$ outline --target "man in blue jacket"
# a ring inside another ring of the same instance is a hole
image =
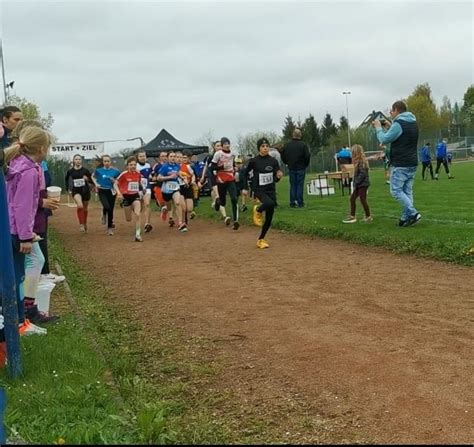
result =
[[[436,153],[437,163],[435,171],[435,179],[438,180],[438,175],[441,164],[444,166],[447,176],[448,174],[448,179],[452,179],[454,178],[451,174],[449,170],[447,152],[447,147],[446,140],[443,139],[443,140],[438,143]]]
[[[402,213],[398,224],[401,228],[413,225],[419,222],[422,216],[414,207],[413,194],[413,185],[418,163],[418,150],[417,146],[418,138],[418,127],[415,116],[411,113],[407,111],[406,104],[402,101],[396,101],[392,106],[390,113],[393,121],[389,128],[388,122],[383,129],[379,120],[374,120],[372,123],[376,130],[377,137],[380,143],[385,144],[391,143],[390,150],[391,174],[390,186],[391,194],[402,206]]]
[[[431,162],[431,146],[429,142],[425,144],[425,146],[421,149],[420,153],[420,157],[422,164],[422,180],[426,180],[425,176],[425,172],[428,167],[429,169],[432,181],[434,179],[433,170]]]

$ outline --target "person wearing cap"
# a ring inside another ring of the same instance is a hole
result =
[[[307,145],[301,140],[302,136],[302,133],[300,129],[296,128],[293,132],[291,141],[285,144],[281,153],[281,160],[287,165],[289,170],[290,192],[290,207],[293,208],[297,207],[301,208],[304,207],[304,195],[303,197],[305,173],[310,161],[310,154]]]
[[[231,220],[225,213],[226,197],[228,192],[231,200],[233,221],[232,229],[237,230],[240,226],[238,218],[237,204],[238,206],[237,190],[235,180],[235,165],[234,156],[231,152],[230,141],[227,137],[222,137],[221,140],[222,149],[214,154],[211,165],[211,169],[215,174],[218,192],[218,196],[216,199],[216,209],[218,205],[219,209],[224,217],[224,221],[226,225],[230,225]]]
[[[264,239],[271,225],[276,205],[277,207],[276,189],[275,184],[280,180],[283,175],[278,162],[275,158],[269,155],[270,145],[268,139],[264,137],[257,140],[258,155],[250,160],[245,170],[245,179],[247,179],[249,171],[253,171],[252,184],[252,188],[254,195],[261,203],[254,206],[253,217],[254,224],[262,228],[257,243],[257,247],[261,249],[269,248],[269,243]],[[248,195],[248,189],[244,189],[243,194]],[[265,212],[265,219],[262,217]]]

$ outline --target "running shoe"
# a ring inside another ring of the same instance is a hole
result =
[[[257,210],[259,205],[255,205],[253,209],[253,221],[256,226],[262,227],[263,225],[263,214]]]
[[[147,233],[151,232],[153,228],[151,224],[147,223],[144,228],[145,233]]]
[[[229,226],[231,222],[231,218],[227,216],[228,217],[225,217],[224,221],[226,226]]]
[[[196,212],[194,211],[193,210],[190,214],[190,219],[194,219],[196,216]]]
[[[357,222],[357,218],[350,216],[349,217],[343,220],[342,223],[348,224],[352,224]]]
[[[143,240],[141,236],[135,236],[135,242],[143,242]]]
[[[84,232],[87,233],[88,229],[88,228],[87,224],[84,224]]]
[[[263,239],[259,239],[257,242],[257,247],[261,249],[264,249],[269,248],[269,244]]]
[[[178,231],[179,231],[183,233],[187,232],[188,230],[187,225],[184,223],[183,223],[178,226]]]
[[[169,227],[174,227],[175,223],[174,219],[170,217],[168,221],[168,223]]]
[[[101,220],[101,224],[104,225],[106,224],[106,216],[104,215],[102,215]]]
[[[166,222],[168,218],[168,210],[166,206],[164,206],[161,208],[160,217],[163,222]]]
[[[79,224],[79,231],[83,233],[85,233],[86,229],[85,231],[85,226],[81,224],[80,226]]]
[[[416,213],[415,215],[410,217],[405,223],[404,227],[415,225],[421,220],[422,216],[420,213]]]
[[[220,198],[216,198],[214,205],[214,208],[216,212],[219,211],[221,205]]]
[[[53,323],[59,320],[60,317],[55,315],[49,315],[43,312],[38,312],[35,316],[30,319],[30,322],[37,324],[35,323],[42,324]]]
[[[363,220],[364,222],[369,223],[373,222],[373,217],[371,216],[367,216],[369,217],[364,217]]]
[[[239,222],[235,221],[232,226],[233,231],[234,230],[238,230],[240,226]]]
[[[45,335],[47,334],[47,330],[45,329],[35,325],[28,320],[25,320],[24,323],[20,324],[19,327],[19,334],[23,336],[32,335]]]
[[[113,236],[114,235],[114,231],[113,228],[109,228],[107,231],[107,235],[109,236]]]
[[[51,273],[47,274],[42,274],[40,280],[44,281],[48,281],[56,283],[59,283],[65,280],[65,276],[53,274],[54,273]]]

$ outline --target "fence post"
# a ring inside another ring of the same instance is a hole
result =
[[[6,191],[3,171],[0,167],[0,292],[2,300],[2,307],[4,319],[4,329],[7,351],[8,365],[10,376],[14,378],[18,377],[22,372],[20,348],[20,340],[18,326],[18,307],[15,290],[15,277],[13,263],[13,256],[8,213]]]

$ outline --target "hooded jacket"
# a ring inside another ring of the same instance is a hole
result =
[[[416,121],[416,117],[410,112],[403,112],[396,116],[391,126],[386,132],[381,128],[377,129],[377,138],[381,144],[391,143],[390,154],[390,159],[392,167],[416,167],[418,163],[417,145],[418,139],[418,127]]]
[[[10,231],[12,235],[18,236],[21,242],[31,242],[33,239],[33,228],[36,214],[38,209],[40,193],[40,183],[41,169],[38,163],[35,162],[25,155],[20,155],[10,162],[6,177],[8,210],[9,211]]]

